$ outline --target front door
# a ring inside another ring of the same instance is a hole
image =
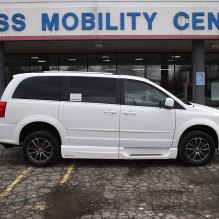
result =
[[[124,80],[123,87],[123,103],[121,107],[120,134],[120,158],[132,159],[142,157],[155,156],[162,156],[168,151],[172,144],[175,127],[175,109],[167,109],[159,107],[160,102],[166,99],[167,95],[155,87],[147,83],[137,81],[129,80]]]

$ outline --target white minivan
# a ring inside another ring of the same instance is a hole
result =
[[[61,156],[65,158],[116,159],[173,159],[179,156],[183,162],[189,165],[203,165],[209,163],[214,155],[215,149],[218,149],[219,123],[219,110],[205,106],[189,103],[184,103],[160,86],[146,79],[134,76],[93,73],[63,73],[52,72],[48,73],[30,73],[16,75],[5,90],[0,102],[0,143],[6,147],[21,146],[24,156],[29,163],[38,167],[51,165]]]

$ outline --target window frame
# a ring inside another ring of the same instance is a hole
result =
[[[37,76],[29,77],[28,77],[19,82],[19,84],[17,84],[16,88],[15,88],[11,97],[13,99],[30,100],[47,101],[60,101],[62,100],[63,86],[63,76],[57,76],[59,75],[55,76],[57,75],[47,76],[48,75],[44,76],[45,75],[40,76],[36,75]],[[50,78],[52,77],[56,77],[60,78],[61,81],[60,86],[60,93],[58,98],[57,99],[45,98],[36,98],[20,97],[14,97],[15,93],[18,89],[21,84],[28,80],[34,79],[37,78]]]
[[[105,104],[110,105],[121,104],[121,98],[119,86],[119,78],[103,77],[98,77],[80,76],[66,76],[65,78],[64,76],[63,85],[64,90],[63,93],[63,101],[67,101],[68,102],[75,103],[75,102],[71,102],[70,99],[69,101],[71,86],[71,78],[82,78],[86,79],[93,78],[98,79],[115,80],[116,84],[116,102],[114,103],[110,103],[92,102],[86,102],[80,101],[82,102],[76,102],[77,103],[81,103],[96,104]]]
[[[121,88],[122,88],[121,93],[122,91],[122,105],[129,106],[144,107],[160,107],[158,106],[153,106],[147,105],[149,106],[145,105],[146,106],[142,105],[133,105],[125,104],[125,81],[128,81],[140,83],[144,85],[147,85],[160,92],[166,96],[167,98],[168,96],[168,95],[155,87],[152,85],[148,83],[136,80],[128,79],[122,79]]]
[[[166,93],[154,86],[146,82],[130,79],[120,79],[120,85],[121,101],[121,105],[127,106],[144,107],[156,107],[157,109],[157,106],[151,106],[135,105],[131,105],[125,104],[125,94],[124,85],[125,81],[131,81],[140,83],[145,84],[152,87],[153,88],[157,90],[165,95],[166,95],[167,98],[173,98],[171,97]],[[174,107],[172,108],[176,109],[180,109],[185,110],[185,108],[175,100],[174,101]],[[159,106],[158,107],[159,109]]]

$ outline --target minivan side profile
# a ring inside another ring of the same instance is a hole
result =
[[[92,73],[63,73],[51,72],[49,73],[29,73],[16,75],[4,91],[0,103],[0,143],[6,147],[21,146],[25,158],[31,165],[40,167],[50,165],[56,162],[59,157],[76,159],[80,158],[99,159],[175,159],[178,155],[184,163],[190,165],[203,165],[209,163],[212,159],[217,148],[218,150],[219,110],[209,107],[191,103],[185,103],[161,87],[147,79],[133,76]]]

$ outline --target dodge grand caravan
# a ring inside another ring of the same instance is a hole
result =
[[[28,162],[34,166],[47,166],[52,164],[61,156],[65,158],[114,159],[173,159],[179,156],[183,162],[189,165],[203,165],[209,163],[214,155],[215,149],[218,149],[219,123],[219,110],[196,104],[184,103],[167,91],[149,80],[133,76],[89,73],[54,73],[30,73],[16,75],[7,87],[0,101],[0,143],[6,147],[21,146],[24,156]]]

